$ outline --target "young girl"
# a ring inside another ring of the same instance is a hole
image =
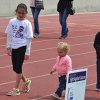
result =
[[[20,95],[19,85],[21,80],[22,79],[24,83],[23,88],[24,86],[23,91],[25,92],[29,92],[30,88],[31,80],[25,78],[25,77],[22,73],[22,67],[24,60],[25,58],[25,60],[29,59],[30,53],[31,41],[33,37],[32,26],[30,22],[26,19],[25,19],[27,12],[27,6],[24,4],[22,3],[17,6],[16,13],[17,17],[10,20],[5,32],[7,35],[7,53],[10,57],[11,55],[12,60],[13,70],[16,74],[16,82],[15,86],[12,90],[7,93],[7,95],[13,96]]]
[[[72,63],[71,59],[68,54],[69,49],[69,45],[67,43],[61,42],[59,43],[58,44],[57,50],[58,54],[58,56],[56,62],[56,63],[53,67],[50,73],[52,74],[56,71],[58,75],[59,79],[59,86],[55,93],[54,92],[53,97],[55,97],[57,99],[61,99],[61,96],[64,89],[65,91],[66,85],[66,75],[68,72],[68,71],[72,70]]]

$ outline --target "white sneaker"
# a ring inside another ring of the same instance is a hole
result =
[[[67,91],[63,90],[62,95],[65,96],[65,92]]]
[[[18,89],[13,88],[13,89],[9,91],[6,95],[9,96],[16,96],[20,95],[20,90]]]
[[[96,91],[100,92],[100,88],[96,88]]]
[[[33,34],[34,39],[35,38],[39,38],[41,36],[37,34]]]
[[[53,96],[53,97],[60,100],[62,99],[55,93],[51,95]]]

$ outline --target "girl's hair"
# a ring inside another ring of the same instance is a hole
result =
[[[27,12],[27,7],[24,3],[20,3],[20,5],[19,3],[16,9],[16,13],[19,8],[23,8],[27,14],[28,10]]]
[[[59,42],[58,45],[57,49],[64,50],[66,52],[68,52],[70,48],[69,44],[68,44],[64,42]]]

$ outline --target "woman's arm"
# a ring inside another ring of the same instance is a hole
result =
[[[100,32],[98,32],[95,37],[94,43],[94,47],[98,53],[99,51],[100,53]]]

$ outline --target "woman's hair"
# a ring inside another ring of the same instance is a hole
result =
[[[68,52],[70,48],[69,44],[68,44],[64,42],[59,42],[58,45],[57,49],[64,50],[66,52]]]
[[[24,3],[20,3],[20,5],[19,3],[16,9],[16,13],[19,8],[23,8],[27,14],[28,10],[27,12],[27,7]]]

